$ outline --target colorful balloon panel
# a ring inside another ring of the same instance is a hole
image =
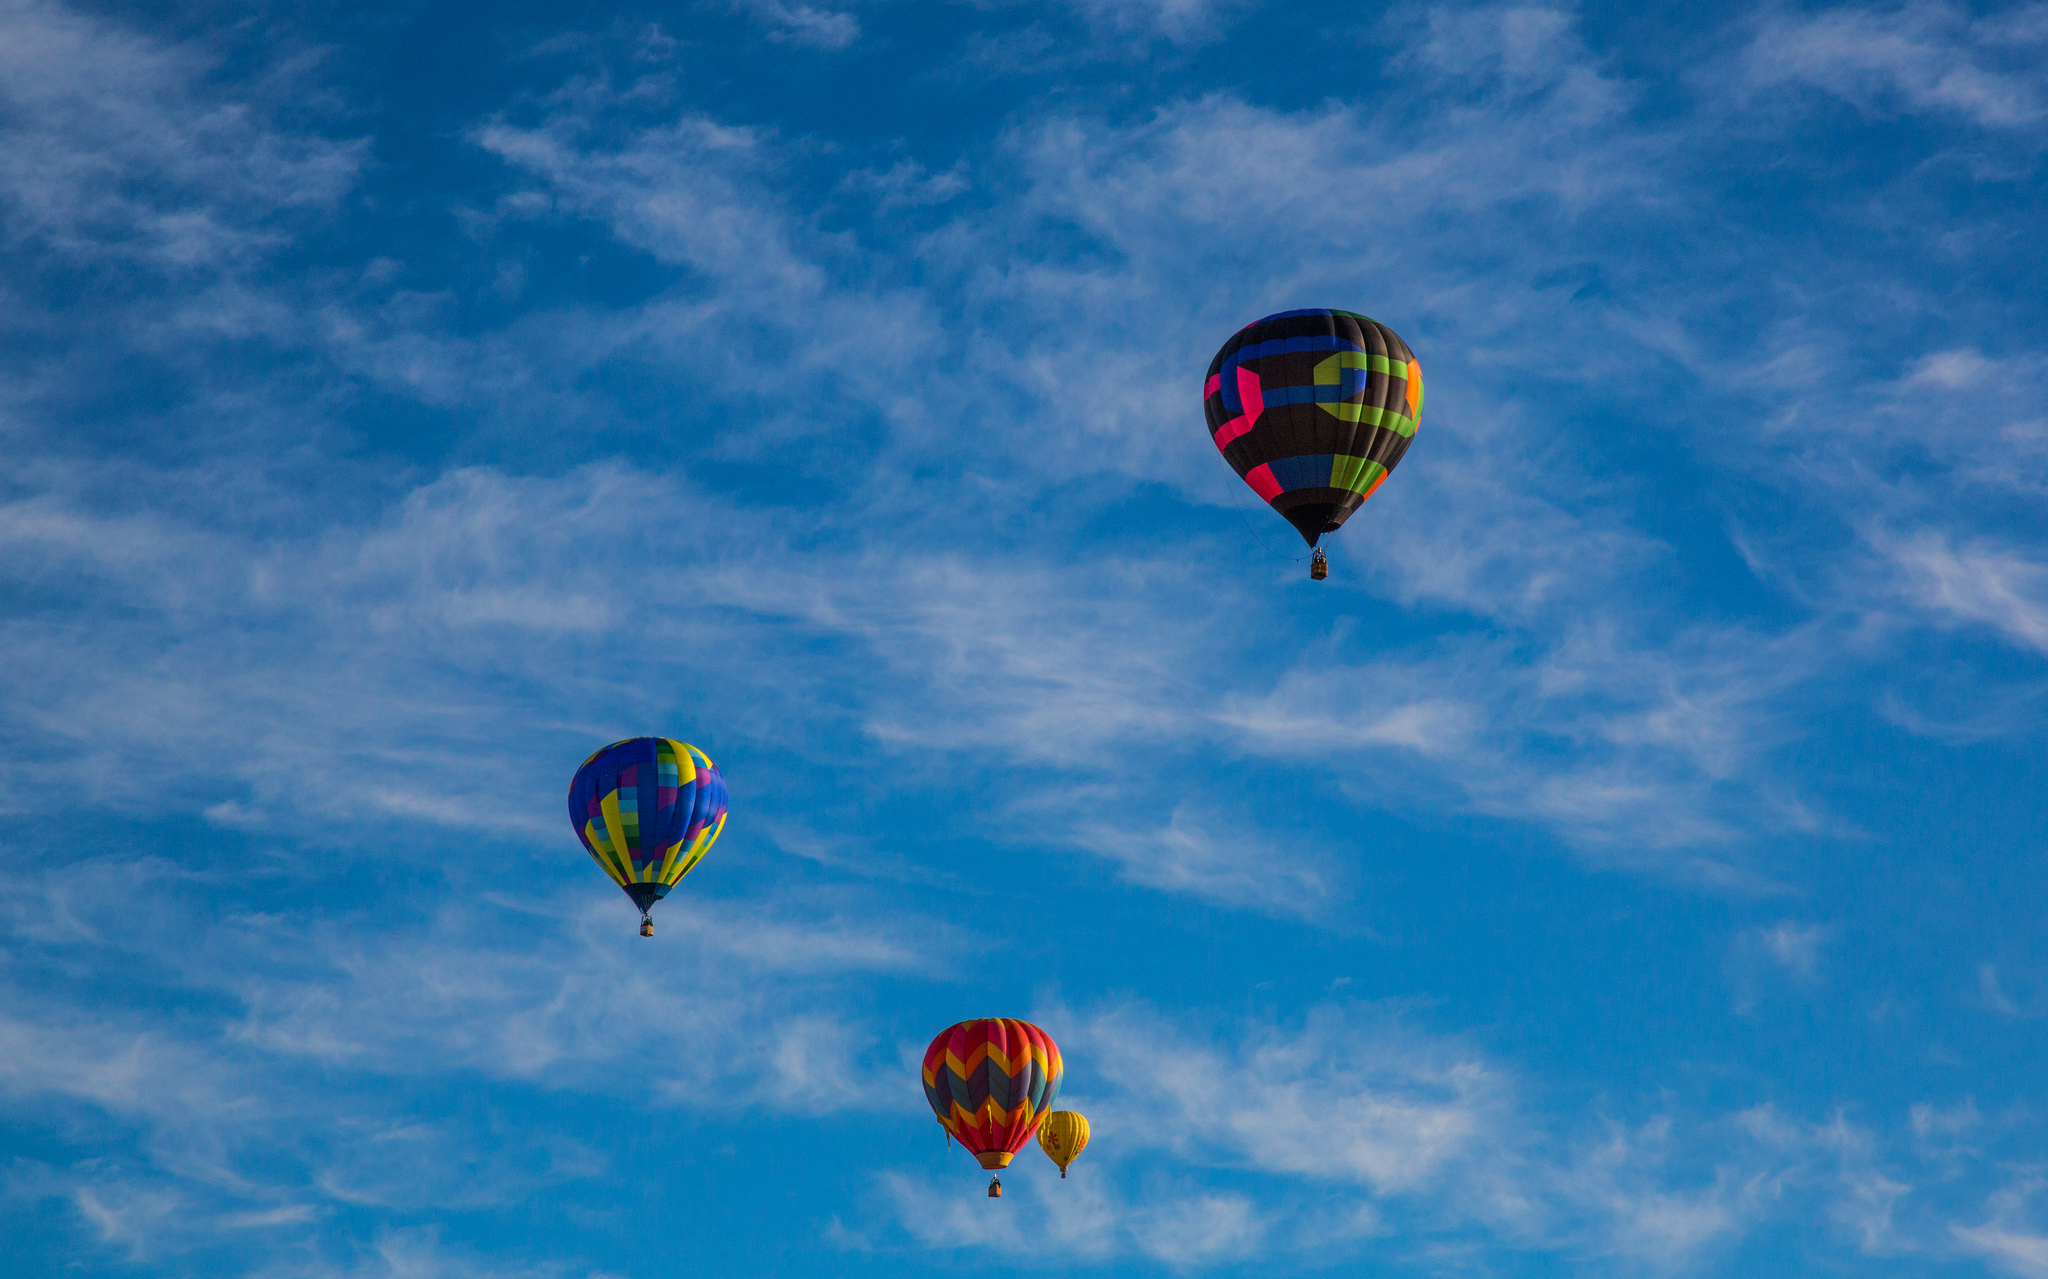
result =
[[[1212,362],[1204,387],[1205,414],[1213,442],[1240,477],[1315,546],[1320,536],[1336,530],[1375,491],[1405,455],[1418,426],[1423,382],[1415,355],[1391,329],[1359,314],[1325,309],[1280,312],[1247,325],[1225,343]]]
[[[721,834],[728,809],[724,779],[706,755],[687,744],[665,738],[643,737],[615,743],[593,754],[576,773],[567,799],[571,820],[587,852],[644,910],[688,874]]]
[[[1059,1049],[1049,1035],[1035,1025],[1019,1020],[995,1018],[962,1021],[936,1036],[926,1052],[921,1075],[929,1104],[945,1129],[988,1169],[1002,1168],[1032,1136],[1056,1100],[1064,1070]]]

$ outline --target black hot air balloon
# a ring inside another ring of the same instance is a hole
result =
[[[1345,311],[1310,309],[1275,313],[1244,327],[1226,342],[1211,363],[1204,389],[1205,414],[1213,442],[1240,477],[1296,528],[1313,549],[1322,536],[1339,528],[1401,461],[1416,431],[1422,399],[1422,378],[1413,353],[1392,330],[1364,316]],[[1318,547],[1310,571],[1314,578],[1326,577],[1326,558]]]

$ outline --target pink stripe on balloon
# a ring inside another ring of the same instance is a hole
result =
[[[1212,437],[1220,452],[1232,441],[1253,429],[1263,411],[1263,398],[1261,382],[1257,373],[1240,365],[1237,369],[1237,384],[1244,413],[1220,426]],[[1221,383],[1219,377],[1211,383]]]
[[[1257,373],[1239,364],[1237,368],[1237,385],[1246,418],[1254,422],[1263,413],[1263,398],[1261,382]]]
[[[1272,474],[1267,464],[1261,464],[1245,474],[1243,478],[1264,500],[1270,502],[1284,490]]]
[[[1210,376],[1205,384],[1203,393],[1205,401],[1211,395],[1216,394],[1220,387],[1221,379],[1220,374]]]
[[[1219,452],[1226,448],[1232,441],[1251,430],[1255,422],[1250,416],[1241,416],[1227,422],[1219,427],[1212,438]]]

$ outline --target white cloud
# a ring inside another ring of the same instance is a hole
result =
[[[592,1068],[625,1060],[659,1062],[636,1075],[650,1093],[684,1105],[745,1104],[808,1113],[871,1105],[880,1084],[858,1065],[864,1054],[888,1055],[827,993],[835,980],[853,974],[928,970],[933,939],[958,935],[934,921],[915,944],[900,929],[855,923],[826,900],[798,913],[788,893],[774,912],[742,900],[707,904],[680,897],[662,903],[654,944],[636,937],[630,905],[594,891],[577,893],[573,913],[540,903],[515,911],[448,906],[425,929],[364,935],[346,924],[300,926],[278,917],[233,917],[197,932],[167,912],[162,922],[128,913],[121,942],[81,935],[51,937],[52,945],[132,948],[172,987],[228,994],[242,1010],[213,1027],[232,1051],[207,1038],[154,1033],[112,1007],[92,1021],[59,1019],[15,989],[0,1034],[10,1045],[0,1089],[19,1097],[58,1094],[116,1113],[195,1130],[231,1114],[247,1125],[271,1108],[252,1105],[265,1063],[314,1059],[336,1070],[397,1077],[454,1070],[496,1078],[542,1080],[563,1089],[603,1085]],[[189,894],[189,885],[158,888],[178,902]],[[646,968],[646,954],[658,948],[664,967]],[[289,1092],[278,1105],[301,1105],[307,1098]],[[877,1066],[894,1083],[895,1064]]]
[[[190,1205],[179,1193],[165,1189],[142,1189],[127,1184],[105,1187],[80,1187],[70,1196],[78,1212],[98,1234],[101,1243],[121,1248],[130,1262],[147,1262],[156,1250],[152,1246]]]
[[[605,360],[658,361],[702,389],[704,453],[753,461],[794,449],[804,467],[833,471],[838,436],[875,442],[847,452],[856,489],[837,509],[807,515],[844,536],[810,545],[775,532],[786,513],[738,509],[671,477],[604,467],[553,480],[464,470],[418,485],[396,506],[312,538],[223,542],[214,512],[178,528],[153,515],[82,516],[85,477],[53,476],[9,511],[18,542],[43,556],[84,556],[106,588],[163,600],[157,618],[112,639],[139,655],[80,685],[58,676],[70,638],[44,628],[24,635],[23,708],[39,725],[105,728],[189,760],[198,805],[234,822],[258,822],[286,779],[317,777],[324,811],[517,835],[553,823],[459,781],[418,786],[422,764],[502,737],[463,680],[501,661],[555,724],[589,726],[588,699],[543,689],[564,645],[618,645],[643,613],[709,594],[729,607],[691,618],[697,640],[671,658],[698,673],[783,626],[855,640],[872,659],[835,706],[893,753],[1053,762],[1085,774],[1125,759],[1133,746],[1216,732],[1252,754],[1296,759],[1310,742],[1377,754],[1476,810],[1547,823],[1578,839],[1672,847],[1722,841],[1759,819],[1732,820],[1708,792],[1751,782],[1768,739],[1744,714],[1799,675],[1799,645],[1729,630],[1694,632],[1674,648],[1613,602],[1669,554],[1609,511],[1585,478],[1551,462],[1531,405],[1448,390],[1418,458],[1360,518],[1354,561],[1373,587],[1417,608],[1454,608],[1489,620],[1501,639],[1341,668],[1353,689],[1408,683],[1390,704],[1320,696],[1332,666],[1318,654],[1277,671],[1278,687],[1216,685],[1205,664],[1250,636],[1251,597],[1216,568],[1220,544],[1050,561],[1037,549],[1005,561],[964,549],[902,554],[910,528],[945,547],[960,529],[934,512],[898,515],[905,469],[928,466],[1006,515],[1077,475],[1119,485],[1162,478],[1201,503],[1229,482],[1195,431],[1157,430],[1156,389],[1275,291],[1317,278],[1346,291],[1384,277],[1396,239],[1404,261],[1435,262],[1442,219],[1533,202],[1563,217],[1643,199],[1640,146],[1625,140],[1589,168],[1578,153],[1619,110],[1602,74],[1554,13],[1482,14],[1473,32],[1436,31],[1428,58],[1492,49],[1456,72],[1515,88],[1515,108],[1423,130],[1405,151],[1366,145],[1376,122],[1347,107],[1288,114],[1219,97],[1178,104],[1130,128],[1070,117],[1017,132],[1002,158],[1022,194],[1001,219],[966,213],[922,244],[929,282],[903,286],[855,236],[820,236],[782,193],[782,143],[693,114],[625,135],[599,126],[640,90],[572,82],[531,126],[489,123],[474,138],[529,181],[498,216],[594,218],[689,281],[630,314],[544,314],[484,340],[447,337],[432,311],[332,307],[324,347],[342,366],[433,404],[496,404],[575,422],[598,411],[564,388]],[[1208,292],[1193,310],[1157,305],[1217,268],[1263,218],[1332,209],[1281,278]],[[1115,855],[1140,877],[1214,894],[1249,865],[1168,830],[1144,856],[1120,834]],[[966,348],[992,373],[993,418],[966,437],[946,427],[944,357]],[[1417,324],[1466,323],[1475,277],[1438,265],[1404,296]],[[1107,273],[1022,247],[1049,220],[1081,225],[1120,259]],[[1520,330],[1548,317],[1480,308],[1476,338],[1436,347],[1526,363]],[[641,588],[583,571],[575,549],[598,537],[627,547]],[[321,697],[242,650],[281,627],[291,669],[320,672]],[[843,684],[844,667],[783,655],[744,668],[794,670],[807,691]],[[673,548],[633,534],[633,504],[676,510]],[[284,726],[318,721],[347,748],[301,752]],[[794,375],[833,386],[822,403],[773,394]],[[1274,192],[1282,205],[1255,216],[1219,190]],[[196,496],[242,468],[227,460],[180,483]],[[400,725],[421,748],[402,760],[375,748]],[[1175,317],[1144,334],[1124,332],[1132,307]],[[1699,652],[1761,650],[1775,662],[1697,661]],[[748,432],[713,426],[733,404],[748,406]],[[1563,757],[1522,748],[1537,738],[1572,743]],[[1022,329],[1065,336],[1013,350]],[[1342,198],[1352,188],[1378,193],[1369,211]],[[834,283],[848,266],[880,286]],[[1549,252],[1533,233],[1526,273]],[[206,647],[167,641],[200,627]]]
[[[1236,11],[1251,7],[1250,0],[1065,0],[1066,4],[1111,40],[1118,36],[1149,35],[1183,45],[1204,43],[1217,37]]]
[[[2025,1279],[2041,1279],[2048,1274],[2048,1233],[2027,1220],[2027,1204],[2041,1190],[2042,1182],[2037,1177],[2024,1177],[1992,1197],[1988,1219],[1976,1225],[1953,1224],[1950,1229],[1955,1242],[1964,1252],[1982,1258],[1996,1270]]]
[[[2002,1228],[1991,1223],[1972,1227],[1956,1226],[1954,1232],[1958,1243],[1967,1251],[1983,1258],[1998,1270],[2030,1279],[2048,1276],[2048,1234]]]
[[[849,12],[825,9],[805,4],[789,4],[779,0],[735,0],[735,7],[769,29],[771,38],[828,51],[842,50],[860,37],[860,25],[857,17]]]
[[[1718,788],[1747,774],[1786,730],[1769,710],[1772,700],[1811,675],[1819,659],[1820,635],[1798,633],[1772,639],[1735,630],[1704,630],[1666,638],[1660,646],[1603,629],[1573,627],[1548,636],[1549,650],[1518,661],[1501,642],[1447,644],[1435,655],[1387,654],[1368,665],[1306,661],[1263,697],[1234,696],[1218,717],[1245,735],[1239,748],[1281,758],[1368,758],[1436,805],[1449,793],[1477,811],[1548,823],[1572,842],[1641,865],[1666,861],[1665,851],[1732,842],[1739,827],[1715,796]],[[1760,804],[1742,822],[1809,828],[1815,821],[1796,805],[1776,812]],[[1542,760],[1541,742],[1572,744],[1568,758]]]
[[[1810,982],[1818,978],[1823,949],[1835,931],[1827,925],[1803,925],[1787,921],[1768,928],[1756,930],[1749,938],[1765,955],[1788,974],[1801,981]]]
[[[1138,1216],[1131,1229],[1142,1251],[1172,1267],[1210,1265],[1259,1253],[1265,1240],[1268,1225],[1249,1197],[1231,1194],[1193,1194],[1153,1206]]]
[[[902,1065],[872,1023],[859,978],[935,971],[934,947],[964,944],[948,924],[873,924],[873,903],[783,891],[773,901],[668,899],[652,943],[637,937],[632,908],[597,875],[566,901],[467,901],[397,927],[203,909],[206,875],[127,875],[125,865],[90,863],[5,880],[0,900],[14,920],[39,920],[67,890],[135,892],[114,934],[13,928],[0,996],[0,1111],[14,1129],[61,1124],[87,1150],[70,1166],[11,1166],[5,1189],[14,1200],[66,1201],[104,1245],[143,1261],[219,1245],[222,1235],[265,1232],[255,1249],[314,1250],[336,1208],[493,1210],[614,1171],[604,1149],[554,1126],[414,1113],[406,1097],[420,1086],[536,1085],[556,1096],[610,1097],[629,1068],[637,1106],[725,1116],[753,1109],[807,1117],[902,1104]],[[36,977],[111,952],[133,979],[83,1013]]]
[[[1987,128],[2011,129],[2030,126],[2044,117],[2047,83],[2040,72],[2038,6],[2024,6],[2007,14],[1974,19],[1961,7],[1922,1],[1884,9],[1844,7],[1808,14],[1773,13],[1763,19],[1743,56],[1743,71],[1752,90],[1794,83],[1818,88],[1868,108],[1901,106],[1910,111],[1952,113]]]
[[[386,1075],[454,1069],[575,1089],[606,1078],[600,1066],[629,1061],[660,1063],[636,1074],[649,1095],[692,1106],[740,1103],[805,1114],[872,1105],[896,1083],[893,1063],[862,1069],[863,1055],[882,1052],[869,1031],[830,1007],[823,993],[832,976],[864,972],[906,973],[929,966],[929,955],[894,932],[833,918],[782,918],[740,903],[705,904],[671,898],[656,913],[664,968],[648,970],[626,906],[609,899],[592,903],[538,936],[525,931],[515,946],[494,946],[484,921],[451,909],[423,936],[385,935],[370,947],[350,941],[343,930],[314,938],[314,973],[272,980],[257,966],[228,985],[247,1009],[232,1035],[274,1056],[310,1058]]]
[[[1564,1187],[1568,1196],[1598,1213],[1602,1223],[1591,1234],[1600,1251],[1674,1270],[1706,1249],[1746,1230],[1757,1215],[1753,1201],[1760,1186],[1728,1167],[1716,1168],[1707,1186],[1672,1190],[1656,1183],[1656,1174],[1668,1157],[1672,1125],[1661,1118],[1633,1131],[1617,1126],[1566,1175]]]
[[[1283,1265],[1292,1253],[1328,1261],[1334,1246],[1386,1239],[1400,1259],[1425,1269],[1452,1258],[1467,1266],[1505,1250],[1571,1257],[1602,1272],[1701,1273],[1771,1222],[1806,1230],[1825,1220],[1865,1256],[1945,1249],[1946,1227],[1895,1221],[1895,1207],[1921,1191],[1888,1165],[1886,1139],[1839,1116],[1815,1124],[1788,1118],[1766,1105],[1732,1113],[1654,1114],[1639,1122],[1572,1118],[1581,1107],[1529,1113],[1511,1070],[1456,1040],[1430,1036],[1379,1010],[1324,1005],[1295,1026],[1196,1021],[1135,1002],[1036,1012],[1072,1061],[1089,1063],[1087,1095],[1063,1092],[1062,1104],[1088,1113],[1096,1137],[1070,1182],[1011,1177],[1003,1213],[990,1215],[970,1174],[939,1182],[886,1170],[876,1183],[898,1229],[929,1248],[1014,1248],[1033,1238],[1059,1237],[1063,1255],[1095,1264],[1128,1255],[1192,1270],[1255,1256]],[[1160,1151],[1174,1157],[1172,1174],[1157,1171]],[[880,1235],[859,1235],[857,1246],[880,1247]]]
[[[983,1181],[972,1167],[938,1181],[890,1170],[876,1178],[877,1191],[895,1225],[926,1247],[948,1249],[1000,1248],[1025,1261],[1036,1259],[1050,1266],[1107,1260],[1128,1250],[1129,1242],[1123,1231],[1127,1207],[1107,1194],[1102,1182],[1078,1164],[1071,1177],[1055,1184],[1057,1193],[1043,1193],[1031,1177],[1010,1176],[1000,1214],[990,1214]],[[1060,1240],[1058,1253],[1051,1256],[1030,1245],[1047,1237]],[[856,1246],[876,1247],[872,1236],[848,1234]],[[864,1224],[878,1236],[888,1223],[883,1219],[870,1219]]]
[[[1979,541],[1958,546],[1935,530],[1924,530],[1898,540],[1886,539],[1876,542],[1901,570],[1901,587],[1915,607],[1958,621],[1986,625],[2036,652],[2048,653],[2048,567],[2020,549]]]
[[[2048,424],[2040,414],[2048,360],[2028,349],[1991,357],[1975,347],[1951,346],[1868,361],[1847,348],[1854,336],[1846,327],[1827,338],[1844,349],[1814,359],[1814,372],[1801,375],[1773,434],[1779,447],[1760,482],[1796,488],[1821,508],[1832,507],[1855,540],[1845,547],[1824,539],[1815,531],[1744,536],[1752,567],[1822,615],[1834,613],[1855,629],[1841,640],[1877,659],[1904,629],[1979,629],[2036,655],[2048,640],[2048,582],[2041,548],[2025,534],[2048,509]],[[1931,685],[1921,680],[1885,690],[1877,699],[1881,713],[1916,732],[1957,741],[2010,734],[2031,724],[2035,681],[2023,675],[1973,687],[1960,668],[1956,678]],[[1909,317],[1932,305],[1931,299],[1910,296],[1895,303]],[[1786,571],[1795,558],[1806,562],[1802,573]],[[1883,344],[1873,332],[1860,342]]]
[[[1272,837],[1261,833],[1256,815],[1197,817],[1186,803],[1177,806],[1164,827],[1143,830],[1091,822],[1078,825],[1070,836],[1077,844],[1121,864],[1124,876],[1133,882],[1171,892],[1183,892],[1238,906],[1247,906],[1314,918],[1332,904],[1333,890],[1326,880],[1330,872],[1302,852],[1273,844]]]
[[[971,189],[962,163],[942,173],[931,173],[920,162],[904,158],[886,170],[856,170],[848,173],[839,184],[839,190],[870,196],[879,212],[886,213],[903,209],[944,205]]]
[[[923,762],[961,755],[1056,767],[1084,780],[1116,770],[1124,780],[1108,791],[1019,789],[1002,802],[1007,836],[1089,848],[1121,864],[1134,882],[1270,909],[1313,913],[1343,887],[1327,865],[1289,853],[1267,813],[1181,810],[1149,828],[1124,816],[1150,772],[1129,768],[1130,752],[1197,740],[1234,755],[1325,766],[1360,755],[1417,783],[1416,800],[1555,823],[1577,842],[1656,851],[1725,837],[1711,791],[1743,775],[1776,732],[1756,708],[1806,668],[1803,646],[1702,633],[1675,654],[1648,653],[1609,636],[1575,635],[1534,666],[1511,674],[1517,655],[1505,644],[1460,645],[1438,656],[1389,655],[1370,667],[1329,664],[1313,649],[1258,698],[1202,679],[1206,655],[1243,646],[1249,612],[1194,553],[1164,560],[1097,559],[1089,595],[1030,560],[879,555],[858,542],[815,551],[791,546],[758,515],[649,474],[599,467],[553,481],[465,471],[417,489],[367,528],[330,529],[311,541],[239,546],[196,528],[102,529],[72,506],[45,498],[13,524],[18,543],[59,547],[124,608],[161,596],[144,621],[102,633],[102,651],[134,652],[85,681],[63,677],[76,659],[66,632],[23,635],[12,671],[16,708],[74,744],[16,772],[72,767],[73,751],[145,751],[168,762],[144,786],[102,794],[103,802],[160,801],[169,787],[224,823],[260,830],[281,811],[529,838],[559,831],[548,778],[586,742],[638,732],[650,707],[627,714],[628,689],[605,678],[563,681],[557,652],[637,644],[648,615],[689,617],[688,635],[663,661],[685,687],[731,680],[780,690],[740,707],[678,706],[712,740],[761,740],[848,668],[863,678],[804,715]],[[793,666],[781,628],[854,642],[844,659]],[[488,666],[524,690],[509,707],[464,692],[466,672]],[[674,549],[636,537],[633,511],[667,509]],[[1574,758],[1534,765],[1519,747],[1534,736],[1578,743]],[[618,547],[604,574],[587,572],[580,549],[597,541]],[[203,628],[210,643],[163,648],[160,636]],[[401,723],[410,748],[398,754],[377,745]],[[720,599],[719,610],[690,614],[698,598]]]
[[[1566,10],[1541,6],[1508,4],[1457,10],[1438,8],[1427,11],[1427,35],[1415,43],[1411,56],[1436,71],[1503,91],[1511,99],[1544,94],[1546,108],[1569,120],[1607,117],[1627,104],[1628,92],[1623,83],[1600,67],[1581,37],[1575,15]]]
[[[1203,741],[1258,761],[1366,760],[1411,783],[1415,802],[1540,823],[1612,860],[1723,875],[1750,831],[1826,828],[1772,773],[1771,752],[1793,733],[1782,707],[1837,649],[1833,633],[1705,624],[1673,632],[1656,585],[1675,557],[1569,463],[1576,419],[1539,395],[1488,390],[1538,371],[1579,389],[1639,359],[1611,309],[1559,305],[1537,281],[1583,257],[1571,227],[1655,216],[1676,195],[1655,136],[1620,126],[1632,94],[1555,10],[1515,8],[1434,17],[1405,62],[1485,92],[1474,106],[1423,121],[1392,148],[1371,109],[1333,105],[1291,113],[1212,95],[1124,124],[1073,114],[1017,127],[975,182],[1016,193],[999,214],[963,209],[914,245],[924,273],[911,285],[877,229],[822,236],[790,192],[790,141],[681,109],[666,124],[620,131],[616,114],[660,99],[656,87],[570,83],[526,125],[499,118],[473,134],[517,175],[492,224],[590,218],[688,281],[628,313],[542,313],[482,339],[451,337],[431,307],[332,307],[323,347],[344,367],[431,404],[601,416],[571,385],[611,360],[659,366],[698,397],[689,429],[710,457],[759,459],[858,434],[844,503],[818,518],[834,535],[807,543],[778,531],[785,515],[722,503],[684,478],[623,466],[541,478],[470,469],[414,484],[402,500],[312,537],[224,538],[216,511],[180,524],[152,511],[88,515],[83,483],[61,476],[8,511],[12,536],[42,567],[87,562],[107,592],[155,601],[158,613],[102,639],[132,655],[83,682],[67,679],[75,631],[32,626],[14,680],[25,722],[67,750],[112,737],[175,760],[193,807],[253,830],[298,793],[328,816],[523,837],[556,830],[555,813],[496,792],[543,793],[550,745],[512,751],[501,711],[465,690],[477,670],[510,671],[520,716],[564,743],[705,707],[631,708],[610,680],[550,689],[568,650],[618,652],[642,615],[717,596],[668,659],[679,688],[776,669],[789,686],[717,726],[741,739],[785,723],[800,702],[814,728],[856,732],[914,770],[1025,760],[1095,784],[1114,771],[1121,794],[1049,816],[1008,795],[1042,843],[1093,848],[1141,884],[1303,914],[1345,888],[1325,865],[1284,856],[1285,833],[1224,834],[1258,815],[1157,807],[1151,821],[1100,816],[1158,778],[1126,762],[1164,742]],[[1249,680],[1215,682],[1203,663],[1245,645],[1256,585],[1218,580],[1219,543],[1140,554],[1006,556],[951,544],[956,525],[897,514],[907,465],[930,466],[986,499],[998,520],[1057,484],[1164,480],[1200,504],[1229,482],[1194,429],[1161,429],[1156,388],[1207,357],[1218,333],[1309,284],[1386,301],[1445,369],[1417,454],[1338,545],[1339,571],[1419,613],[1443,609],[1482,619],[1484,636],[1346,658],[1344,633]],[[946,425],[946,359],[985,354],[995,408],[967,437]],[[967,202],[946,171],[907,162],[838,179],[891,198]],[[1307,228],[1287,260],[1244,271],[1240,247],[1277,216]],[[2010,575],[1955,598],[2011,627],[2032,586]],[[636,590],[583,570],[576,549],[597,539],[627,544]],[[1964,354],[1930,359],[1908,377],[1948,392],[1992,377]],[[1079,226],[1104,249],[1075,263],[1031,246],[1052,224]],[[627,509],[673,510],[676,548],[636,539]],[[1501,260],[1472,264],[1461,247],[1473,218],[1501,227]],[[794,369],[834,388],[824,409],[770,395]],[[853,645],[853,655],[767,651],[786,630]],[[482,752],[477,781],[449,780],[444,763]],[[749,406],[749,432],[716,427],[733,404]],[[1586,351],[1585,368],[1558,375],[1554,350]],[[1134,309],[1166,318],[1133,334],[1121,318]],[[401,758],[378,747],[396,732],[417,745]],[[916,554],[900,549],[906,526],[931,534]],[[231,462],[185,483],[213,487]],[[1361,788],[1356,804],[1402,802]]]
[[[1039,1189],[1032,1178],[1013,1178],[1002,1216],[991,1218],[965,1181],[949,1190],[899,1172],[884,1172],[878,1184],[900,1228],[931,1248],[1009,1247],[1038,1236],[1061,1239],[1061,1255],[1096,1261],[1136,1254],[1176,1268],[1199,1268],[1285,1249],[1313,1255],[1333,1242],[1381,1234],[1387,1227],[1360,1194],[1472,1204],[1518,1156],[1505,1080],[1467,1050],[1422,1035],[1361,1009],[1320,1008],[1298,1029],[1233,1026],[1216,1040],[1143,1004],[1129,1001],[1086,1011],[1042,1010],[1033,1016],[1055,1034],[1070,1060],[1090,1062],[1091,1095],[1061,1099],[1087,1113],[1096,1138],[1071,1179]],[[1275,1200],[1241,1185],[1244,1175],[1275,1176],[1312,1189]],[[1134,1181],[1128,1172],[1163,1150],[1175,1156],[1180,1172]]]
[[[1998,965],[1989,961],[1978,964],[1978,997],[1985,1007],[2004,1016],[2014,1018],[2032,1018],[2042,1015],[2037,1000],[2016,997],[2006,986],[2012,975],[2010,970],[2002,976]],[[2025,984],[2025,973],[2020,980]]]
[[[283,129],[265,118],[278,106],[219,97],[201,86],[216,60],[195,46],[168,46],[104,20],[40,0],[9,0],[0,10],[7,37],[0,50],[0,199],[14,244],[32,237],[78,258],[134,261],[167,271],[217,270],[242,265],[290,237],[281,214],[329,207],[352,185],[365,158],[364,145]]]
[[[1383,1194],[1422,1189],[1482,1147],[1501,1155],[1509,1106],[1507,1081],[1474,1054],[1406,1032],[1397,1023],[1338,1008],[1319,1008],[1298,1032],[1255,1032],[1223,1046],[1196,1037],[1143,1005],[1101,1007],[1081,1019],[1063,1015],[1059,1038],[1089,1056],[1094,1074],[1115,1090],[1101,1107],[1101,1127],[1125,1147],[1157,1146],[1197,1164],[1346,1179]]]
[[[615,1273],[590,1267],[587,1263],[560,1261],[529,1262],[505,1258],[497,1249],[482,1257],[470,1250],[444,1244],[436,1228],[382,1229],[346,1265],[298,1254],[254,1272],[261,1279],[505,1279],[624,1279]]]

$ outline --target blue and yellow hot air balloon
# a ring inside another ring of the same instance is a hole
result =
[[[642,911],[641,936],[652,936],[651,907],[692,869],[721,834],[727,813],[727,790],[721,774],[704,753],[687,744],[666,738],[642,737],[614,743],[593,754],[576,773],[568,797],[569,815],[583,846]]]

